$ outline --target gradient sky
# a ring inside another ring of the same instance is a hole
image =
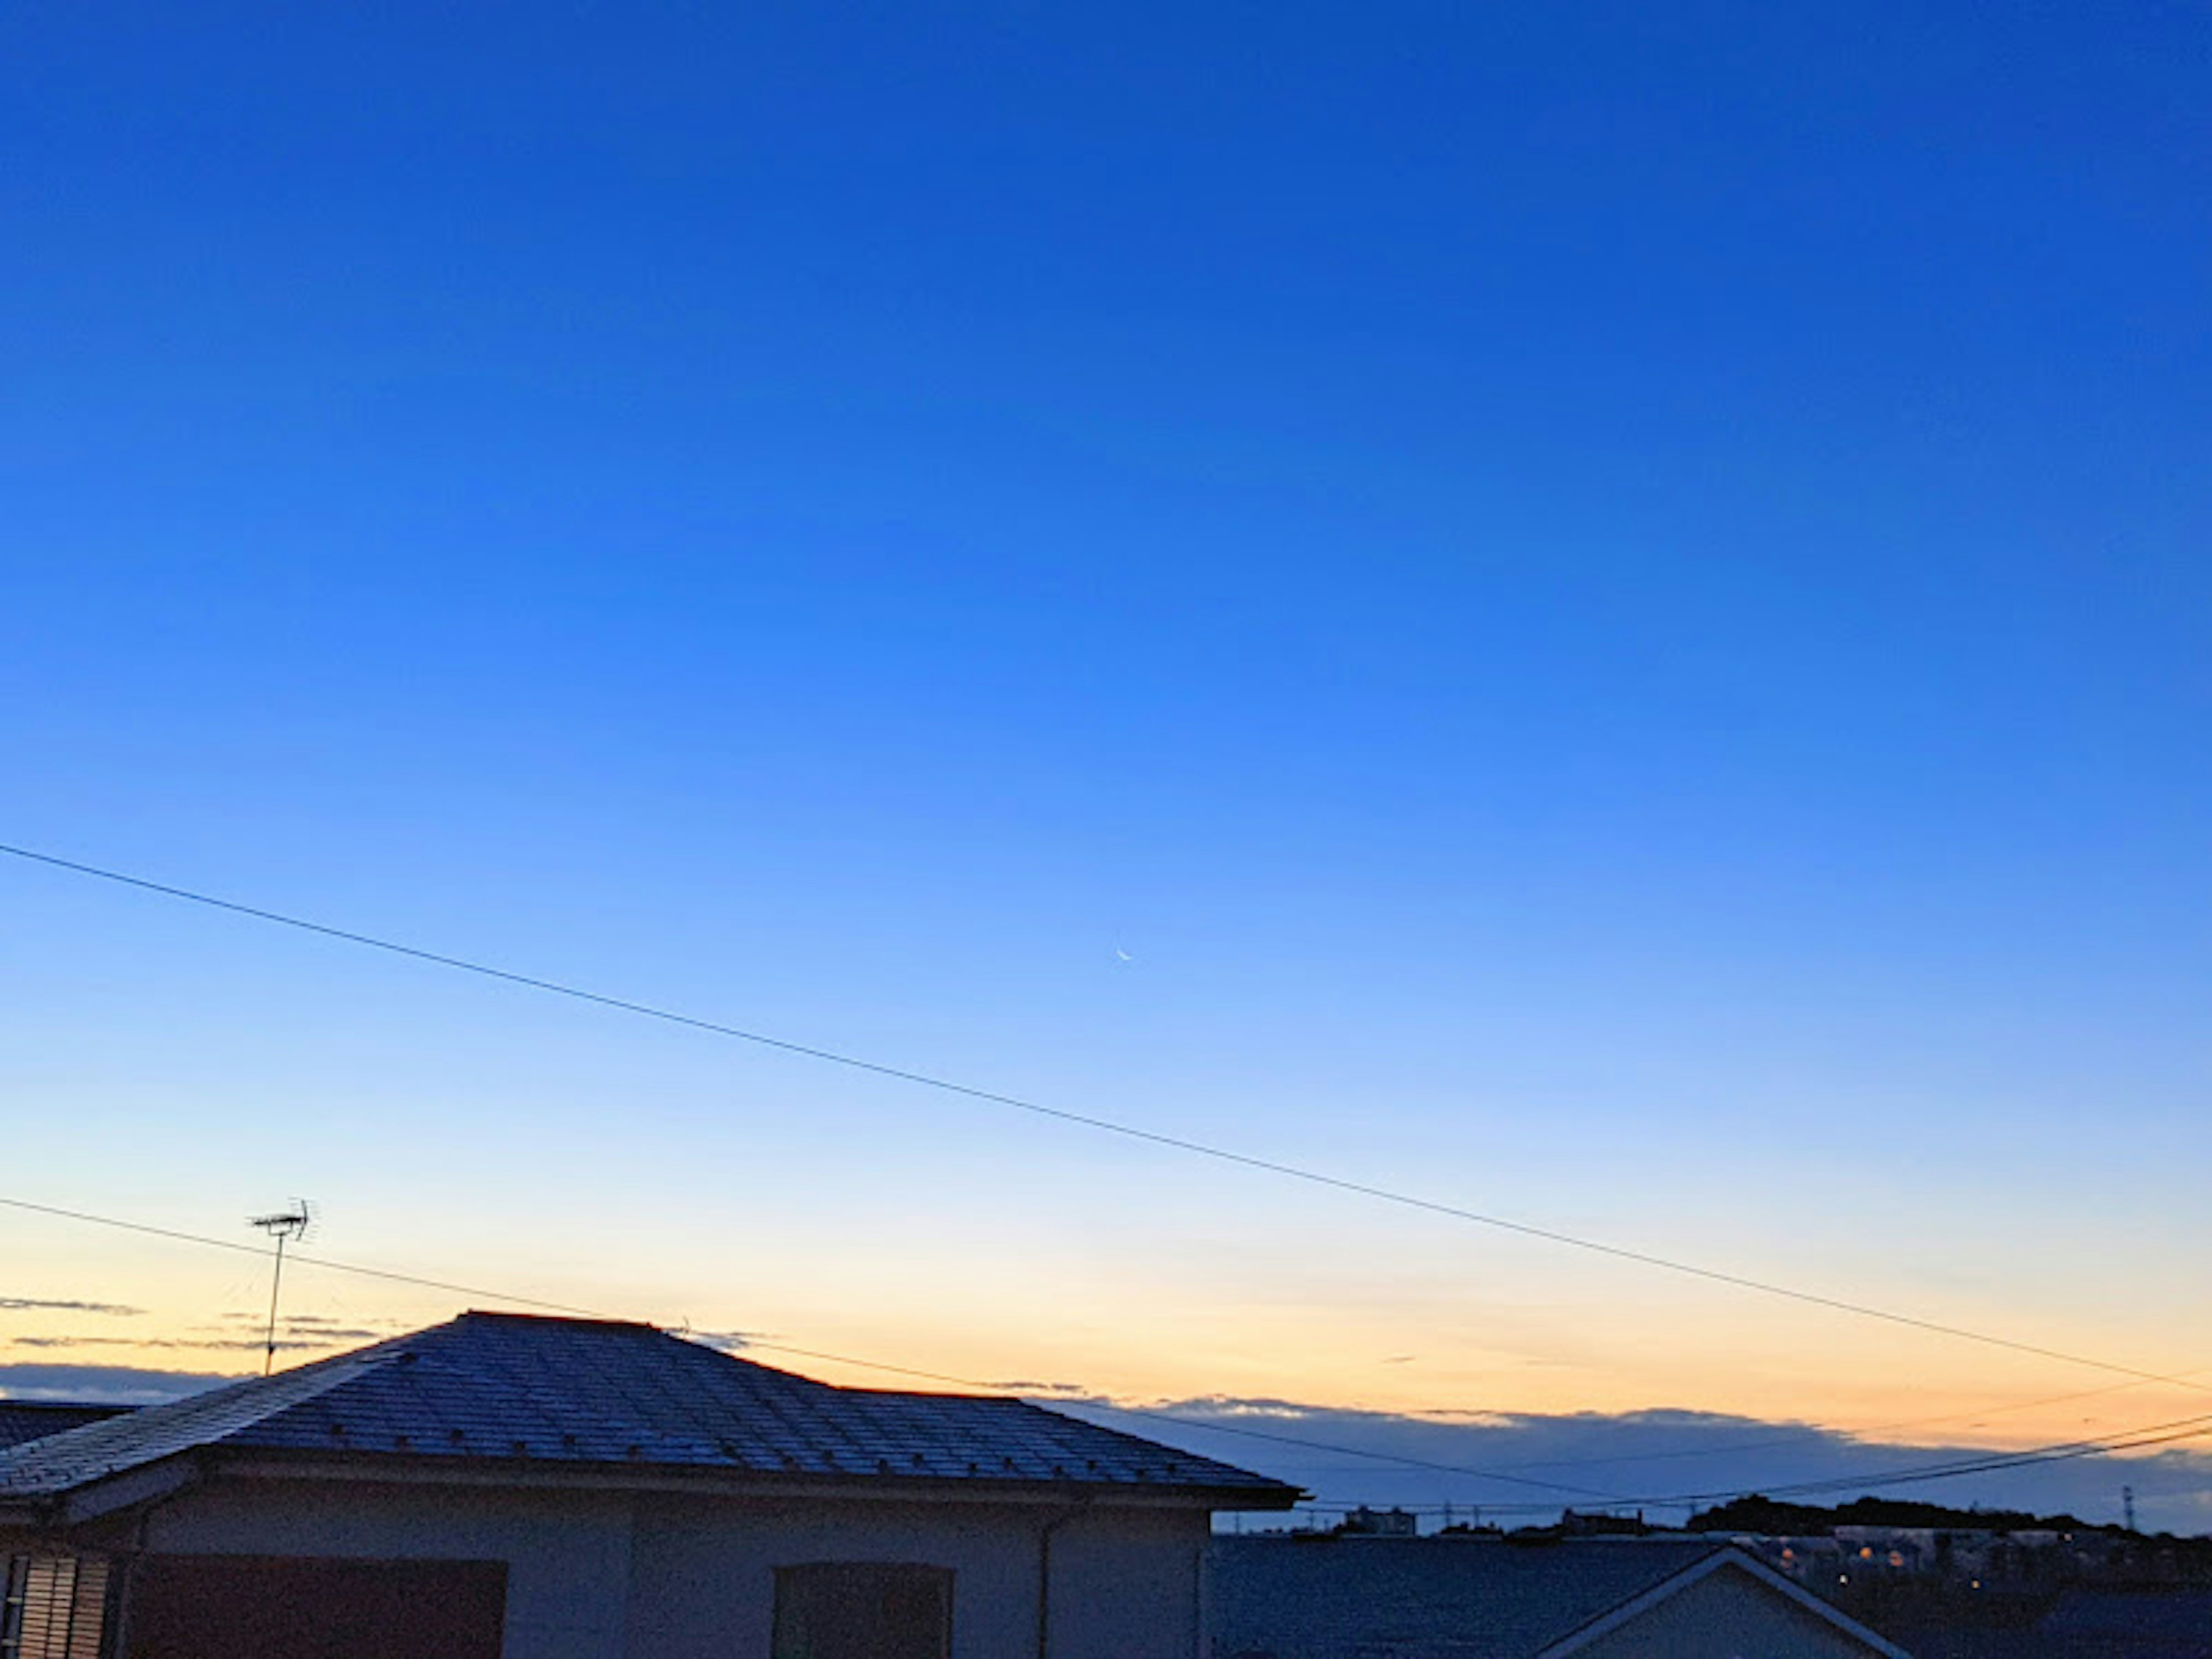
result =
[[[0,38],[0,839],[1639,1249],[2156,1370],[2207,1368],[2212,655],[2209,23],[2197,7],[1066,7],[155,6],[5,0]],[[1154,1399],[1221,1394],[1394,1412],[1695,1409],[1857,1426],[2094,1389],[2111,1376],[1785,1305],[489,985],[0,860],[0,1190],[224,1237],[295,1192],[323,1202],[329,1255],[599,1309],[951,1371]],[[237,1370],[224,1334],[266,1294],[257,1263],[0,1213],[0,1357]],[[442,1317],[456,1300],[302,1271],[291,1306],[340,1330]],[[2100,1431],[2211,1408],[2203,1393],[2153,1389],[2097,1400]],[[1992,1419],[2015,1443],[2077,1431],[2072,1407]]]

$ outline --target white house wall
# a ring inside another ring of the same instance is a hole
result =
[[[1210,1517],[1189,1511],[1092,1510],[1062,1528],[1054,1537],[1051,1659],[1121,1659],[1123,1655],[1175,1654],[1181,1659],[1202,1652],[1206,1623],[1203,1581],[1209,1543]]]
[[[625,1659],[626,1597],[631,1575],[632,1501],[625,1496],[563,1492],[502,1492],[455,1487],[386,1487],[349,1483],[256,1482],[211,1486],[173,1498],[151,1512],[143,1547],[158,1553],[503,1561],[507,1567],[504,1659]]]
[[[627,1659],[768,1659],[776,1566],[828,1560],[906,1561],[954,1571],[954,1659],[1005,1659],[1036,1654],[1039,1552],[1042,1527],[1066,1511],[1032,1506],[802,1503],[741,1504],[657,1498],[641,1503],[632,1562],[635,1624]],[[1051,1659],[1194,1659],[1199,1650],[1198,1572],[1207,1534],[1205,1516],[1189,1510],[1090,1512],[1064,1520],[1053,1534]]]
[[[823,1560],[919,1562],[954,1571],[954,1659],[1027,1659],[1036,1654],[1040,1531],[1054,1516],[1050,1659],[1197,1659],[1203,1625],[1201,1575],[1208,1523],[1203,1512],[1182,1509],[1061,1510],[1033,1504],[742,1499],[255,1480],[185,1493],[153,1513],[143,1544],[156,1553],[495,1560],[508,1565],[504,1659],[769,1659],[775,1568]]]

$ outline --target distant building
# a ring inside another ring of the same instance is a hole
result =
[[[0,1653],[7,1659],[1200,1659],[1211,1511],[1291,1507],[1297,1489],[1240,1469],[1012,1400],[842,1389],[738,1359],[640,1325],[471,1313],[447,1324],[283,1373],[26,1441],[0,1454]]]
[[[1361,1505],[1347,1514],[1338,1529],[1345,1534],[1367,1536],[1413,1537],[1418,1534],[1418,1519],[1415,1514],[1400,1508],[1381,1510]]]
[[[2054,1588],[2078,1583],[2144,1583],[2191,1577],[2184,1564],[2164,1559],[2156,1541],[2103,1528],[2071,1532],[2044,1528],[2005,1531],[1957,1527],[1902,1527],[1852,1524],[1836,1526],[1832,1534],[1780,1535],[1734,1534],[1733,1540],[1781,1574],[1823,1593],[1895,1579],[1937,1580],[1978,1588]]]

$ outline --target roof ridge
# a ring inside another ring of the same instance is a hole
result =
[[[202,1449],[228,1456],[300,1455],[507,1464],[762,1476],[878,1477],[1206,1492],[1234,1488],[1279,1508],[1295,1489],[1199,1455],[1009,1396],[847,1389],[638,1324],[465,1315],[423,1330],[0,1452],[0,1503],[37,1500]]]

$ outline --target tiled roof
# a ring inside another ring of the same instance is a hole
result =
[[[0,1449],[60,1433],[126,1413],[130,1407],[104,1404],[0,1399]]]
[[[191,1451],[284,1452],[759,1476],[1042,1484],[1235,1495],[1243,1507],[1285,1508],[1296,1490],[1247,1471],[1008,1399],[842,1389],[747,1361],[638,1324],[472,1313],[411,1335],[0,1451],[0,1502],[58,1496],[107,1476]]]
[[[1276,1659],[1343,1659],[1387,1652],[1396,1659],[1532,1659],[1560,1640],[1729,1547],[1707,1540],[1588,1540],[1534,1547],[1483,1537],[1343,1538],[1279,1536],[1216,1538],[1212,1578],[1214,1650],[1222,1656],[1264,1652]]]

